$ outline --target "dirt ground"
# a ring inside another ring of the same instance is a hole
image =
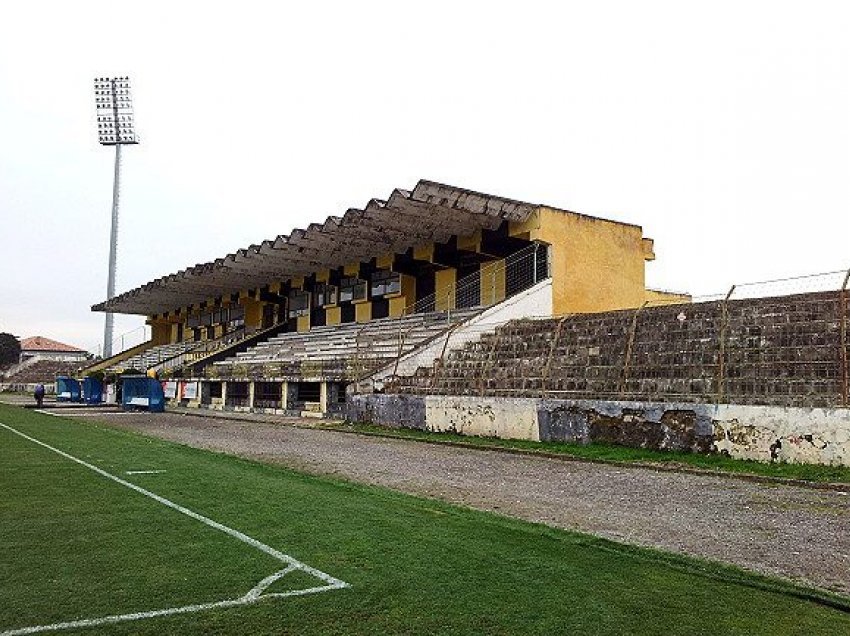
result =
[[[617,540],[712,559],[850,595],[850,493],[753,482],[732,478],[656,471],[443,446],[292,426],[297,421],[268,417],[233,419],[177,413],[133,414],[98,412],[92,420],[201,448],[226,452],[315,474],[333,476],[384,487]],[[70,410],[56,410],[66,415],[77,414]]]

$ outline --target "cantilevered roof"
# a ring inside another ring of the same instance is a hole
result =
[[[330,216],[324,221],[237,251],[211,262],[202,263],[157,279],[92,307],[93,311],[151,315],[202,302],[211,297],[230,294],[246,288],[262,287],[274,281],[305,275],[386,254],[403,252],[411,247],[426,243],[447,241],[451,236],[467,236],[483,228],[494,230],[504,221],[525,221],[539,205],[502,198],[421,179],[412,191],[395,189],[387,200],[373,199],[362,209],[349,209],[341,216]]]

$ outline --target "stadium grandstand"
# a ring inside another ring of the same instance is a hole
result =
[[[643,236],[641,227],[422,180],[411,190],[395,189],[386,200],[373,199],[366,205],[224,256],[162,277],[92,307],[94,311],[145,315],[152,339],[88,368],[114,375],[130,368],[157,375],[166,383],[166,396],[184,405],[220,409],[259,410],[290,414],[334,414],[344,411],[347,391],[360,390],[365,379],[398,374],[400,361],[461,345],[446,334],[461,333],[461,325],[484,324],[491,328],[525,315],[544,316],[634,308],[665,293],[645,289],[644,262],[654,259],[653,241]],[[366,382],[371,390],[380,390],[380,382]],[[487,330],[479,327],[476,338]]]
[[[83,349],[41,336],[33,336],[20,340],[21,348],[19,362],[2,371],[0,375],[0,390],[21,391],[29,392],[37,383],[51,386],[57,376],[77,374],[81,367],[87,366],[89,354]]]

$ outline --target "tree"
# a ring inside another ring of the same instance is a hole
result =
[[[6,332],[0,334],[0,367],[10,366],[20,361],[21,346],[18,338],[11,334]]]

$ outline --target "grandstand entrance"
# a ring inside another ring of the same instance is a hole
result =
[[[296,400],[298,403],[315,402],[319,402],[321,397],[321,384],[318,382],[296,382]]]
[[[225,405],[232,407],[250,407],[249,390],[249,382],[229,381],[226,388]]]
[[[283,407],[282,402],[282,382],[255,382],[254,402],[253,406],[257,408],[270,409],[280,409]]]

